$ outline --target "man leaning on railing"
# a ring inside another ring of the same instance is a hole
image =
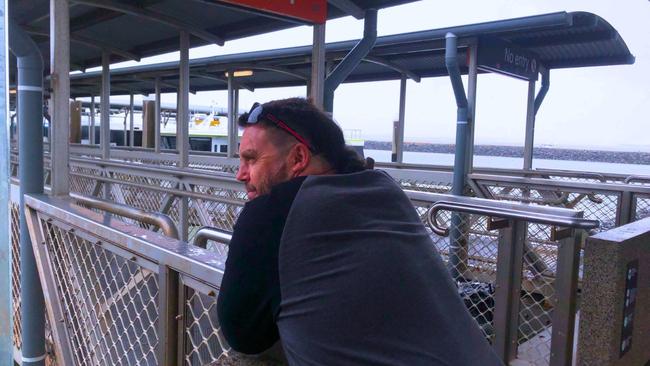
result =
[[[294,98],[255,105],[237,121],[244,130],[240,147],[240,168],[236,178],[245,183],[249,199],[234,228],[218,303],[219,317],[223,332],[233,349],[245,353],[261,353],[280,340],[290,365],[496,365],[501,364],[462,302],[442,261],[411,203],[396,183],[384,172],[367,169],[356,153],[346,147],[341,130],[332,119],[304,99]]]

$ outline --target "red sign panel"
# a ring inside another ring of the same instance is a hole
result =
[[[298,19],[312,23],[325,23],[327,16],[327,0],[223,0],[221,1],[249,8]]]

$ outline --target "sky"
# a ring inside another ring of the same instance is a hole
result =
[[[591,149],[650,151],[650,119],[647,110],[650,105],[650,0],[462,0],[451,2],[424,0],[418,2],[380,10],[378,17],[378,36],[424,30],[561,11],[586,11],[601,16],[617,30],[637,61],[632,65],[552,70],[550,89],[536,117],[535,145]],[[501,75],[483,74],[478,77],[475,129],[475,144],[523,145],[528,83]],[[364,139],[390,141],[393,121],[398,117],[399,81],[341,84],[336,91],[333,116],[343,129],[359,129]],[[453,143],[455,139],[456,108],[449,78],[427,78],[418,83],[409,80],[407,84],[405,127],[405,142]],[[312,44],[312,27],[303,26],[296,28],[228,42],[223,47],[207,46],[190,49],[190,58],[194,58]],[[244,110],[253,103],[294,96],[305,96],[306,87],[240,90],[240,105]],[[361,38],[364,21],[346,17],[328,22],[326,28],[326,43]],[[190,93],[190,104],[227,106],[227,97],[225,91]],[[177,52],[133,62],[114,64],[112,68],[178,60]],[[163,94],[162,101],[176,103],[175,94]]]

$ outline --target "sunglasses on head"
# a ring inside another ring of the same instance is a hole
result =
[[[249,112],[248,118],[246,124],[256,124],[262,119],[266,120],[272,123],[277,127],[283,130],[293,136],[297,140],[301,143],[308,147],[308,149],[314,152],[314,150],[310,143],[303,137],[290,127],[284,122],[269,112],[265,112],[261,103],[254,103]]]

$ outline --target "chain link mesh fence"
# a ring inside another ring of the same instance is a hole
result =
[[[157,299],[158,295],[158,283],[155,274],[132,261],[116,255],[90,239],[78,235],[65,225],[54,220],[41,218],[41,228],[43,232],[53,278],[61,298],[49,300],[60,302],[64,310],[61,320],[67,328],[73,356],[76,365],[148,365],[157,364],[156,348],[158,341],[157,329],[158,317]]]
[[[551,187],[547,188],[524,188],[516,186],[508,186],[500,183],[497,185],[488,184],[484,186],[488,191],[493,199],[537,204],[575,209],[584,212],[584,218],[600,220],[601,224],[597,231],[606,231],[616,226],[617,213],[620,197],[620,193],[616,192],[590,193],[578,192],[560,191],[556,188]]]
[[[21,317],[20,313],[21,309],[20,292],[20,279],[21,275],[20,264],[20,226],[19,221],[20,213],[18,204],[13,202],[10,204],[11,216],[11,243],[12,265],[11,269],[12,298],[13,332],[13,336],[14,346],[18,349],[22,349],[21,332]]]
[[[650,195],[640,195],[636,194],[635,197],[635,205],[634,220],[639,220],[650,216]]]
[[[229,355],[230,348],[227,344],[219,326],[216,305],[216,296],[212,293],[213,296],[185,287],[187,296],[184,303],[185,335],[184,361],[187,366],[195,366],[204,365],[225,360]]]

